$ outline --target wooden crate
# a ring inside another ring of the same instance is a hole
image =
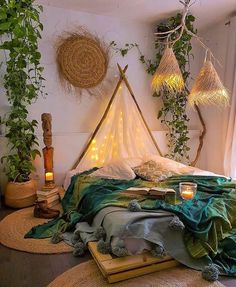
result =
[[[97,251],[97,242],[89,242],[88,247],[92,255],[104,277],[107,279],[109,283],[113,283],[132,278],[142,275],[147,274],[169,268],[179,265],[179,263],[169,256],[162,258],[161,259],[153,256],[148,252],[140,255],[135,255],[118,258],[114,258],[109,254],[103,254]]]

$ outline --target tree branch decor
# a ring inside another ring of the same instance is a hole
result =
[[[34,169],[32,160],[41,153],[35,147],[38,143],[35,134],[35,129],[38,124],[36,120],[29,120],[27,107],[36,101],[39,95],[43,95],[43,83],[44,79],[42,76],[43,67],[40,66],[40,61],[41,55],[38,49],[38,39],[41,38],[40,32],[44,29],[39,17],[43,6],[33,5],[33,0],[2,0],[0,8],[0,36],[1,40],[0,49],[4,51],[6,56],[6,71],[2,69],[4,73],[4,86],[10,107],[10,111],[5,116],[3,121],[6,127],[6,136],[10,150],[9,154],[0,159],[5,162],[5,171],[10,181],[24,182],[29,180],[29,175]]]

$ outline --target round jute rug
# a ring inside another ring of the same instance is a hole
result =
[[[96,264],[93,260],[80,264],[65,272],[59,276],[47,286],[49,287],[109,287],[149,287],[224,287],[221,283],[217,281],[212,283],[205,280],[201,278],[201,272],[190,269],[183,267],[177,267],[157,272],[150,274],[127,280],[117,283],[111,284],[107,283],[106,279],[103,277]]]
[[[24,251],[32,253],[49,254],[61,253],[72,252],[73,248],[62,242],[56,244],[52,244],[49,239],[33,239],[29,238],[25,239],[24,236],[31,228],[37,225],[47,222],[47,219],[41,219],[33,217],[33,207],[30,207],[14,212],[3,219],[0,223],[0,243],[10,248],[17,250]],[[58,205],[56,208],[58,209]]]

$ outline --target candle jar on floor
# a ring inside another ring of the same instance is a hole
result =
[[[196,183],[188,182],[183,182],[179,183],[179,191],[182,198],[182,199],[186,200],[190,200],[194,198],[197,190],[197,185]]]

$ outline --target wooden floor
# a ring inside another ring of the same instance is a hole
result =
[[[93,258],[88,254],[84,257],[80,258],[75,258],[71,253],[51,255],[44,255],[25,253],[27,252],[16,251],[5,247],[0,244],[0,287],[45,287],[54,279],[62,273],[76,265],[86,261]],[[230,287],[236,287],[236,278],[230,278],[222,277],[220,280],[225,286]],[[8,209],[3,207],[0,210],[0,220],[15,210]]]

